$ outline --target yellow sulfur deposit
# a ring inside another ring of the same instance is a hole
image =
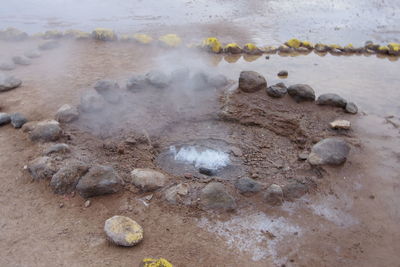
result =
[[[117,37],[115,33],[110,29],[102,28],[95,28],[97,29],[93,30],[92,35],[94,39],[105,41],[113,41],[117,39]]]
[[[379,52],[384,53],[388,52],[389,50],[388,46],[379,46],[378,49]]]
[[[332,44],[327,47],[330,47],[332,49],[337,49],[342,50],[343,49],[340,45],[334,44]]]
[[[148,44],[152,42],[153,40],[154,39],[150,36],[146,34],[142,34],[138,33],[139,34],[134,34],[133,37],[135,40],[136,41],[142,44]]]
[[[222,46],[218,39],[214,37],[209,37],[211,38],[206,38],[202,43],[202,47],[210,51],[210,52],[219,53],[222,51]]]
[[[400,55],[400,44],[398,43],[389,43],[388,46],[389,52],[388,50],[389,54],[394,55]]]
[[[165,259],[163,258],[157,259],[149,258],[145,258],[144,260],[143,258],[142,265],[140,266],[147,267],[173,267],[173,265]]]
[[[63,37],[63,33],[61,31],[55,30],[49,30],[45,32],[43,36],[44,39],[57,39]]]
[[[242,51],[242,50],[239,46],[238,44],[234,43],[231,43],[227,44],[224,48],[224,52],[228,53],[237,54],[241,53]]]
[[[314,46],[311,42],[307,41],[302,41],[301,44],[301,46],[309,49],[313,49],[314,47]]]
[[[78,39],[78,40],[82,39],[86,39],[90,38],[90,34],[89,33],[78,30],[76,30],[70,29],[72,30],[67,30],[64,34],[65,37]]]
[[[181,45],[182,41],[180,37],[178,35],[174,34],[168,34],[161,36],[159,39],[163,45],[170,47],[177,47]]]
[[[262,54],[263,52],[262,50],[257,47],[257,46],[252,43],[248,43],[244,45],[243,50],[246,53],[254,55],[258,54]]]
[[[265,47],[264,48],[264,52],[270,54],[276,53],[277,50],[278,52],[278,48],[274,46],[267,46]]]
[[[292,39],[291,39],[285,43],[288,46],[292,48],[299,48],[302,42],[299,40],[294,38]]]
[[[108,238],[113,242],[118,245],[125,246],[132,246],[140,242],[143,238],[143,230],[141,226],[135,221],[127,217],[123,216],[115,216],[108,219],[105,223],[104,229]]]

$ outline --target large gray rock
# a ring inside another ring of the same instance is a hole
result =
[[[267,82],[265,78],[263,76],[256,72],[252,71],[243,71],[240,73],[239,82],[239,89],[244,92],[250,93],[258,91],[262,89],[266,89],[267,87]]]
[[[43,152],[43,154],[47,156],[52,154],[59,153],[66,153],[70,152],[70,148],[67,144],[63,143],[57,143],[59,144],[54,144],[46,148]]]
[[[309,192],[309,188],[306,184],[295,181],[284,186],[283,189],[283,195],[285,199],[290,200],[296,199],[301,197]]]
[[[16,78],[13,76],[8,75],[1,73],[0,74],[0,92],[6,91],[17,88],[18,87],[22,84],[22,82],[21,80]]]
[[[105,106],[105,101],[103,97],[94,90],[89,90],[91,91],[86,92],[81,96],[80,103],[80,107],[82,111],[87,112],[94,112],[102,110]]]
[[[12,62],[1,62],[0,65],[0,70],[6,71],[13,70],[16,68],[15,64]]]
[[[68,104],[64,104],[64,105],[60,107],[56,113],[55,118],[58,122],[65,123],[71,122],[79,118],[79,112],[77,108],[72,106]]]
[[[250,178],[245,177],[238,179],[235,183],[235,187],[238,189],[240,193],[244,194],[249,193],[256,193],[260,191],[261,191],[261,184],[258,182]]]
[[[352,114],[356,114],[358,111],[358,109],[356,105],[352,102],[348,102],[345,107],[345,112]]]
[[[113,168],[109,166],[97,165],[91,167],[87,173],[80,179],[76,187],[77,192],[83,197],[87,198],[95,196],[100,195],[115,193],[121,190],[124,184],[123,180],[121,179]]]
[[[136,168],[138,169],[134,169],[131,173],[131,182],[137,187],[143,191],[153,191],[158,189],[164,186],[166,183],[168,179],[165,175],[157,171],[150,169],[146,169]]]
[[[286,88],[285,84],[281,83],[277,83],[277,84],[271,86],[266,89],[267,94],[272,97],[276,98],[280,98],[284,96],[287,92],[287,88]]]
[[[282,188],[278,185],[274,184],[271,184],[267,189],[264,194],[264,198],[267,203],[271,205],[281,205],[283,201],[283,192]]]
[[[54,40],[52,40],[44,42],[37,47],[41,50],[49,50],[54,49],[60,46],[60,43],[59,42]]]
[[[134,75],[128,79],[127,84],[126,86],[129,91],[136,92],[146,88],[148,85],[147,81],[146,76],[142,75]]]
[[[32,63],[30,59],[23,56],[16,56],[12,57],[13,64],[14,63],[18,65],[30,65]]]
[[[74,191],[77,184],[79,180],[88,170],[89,166],[83,162],[79,161],[72,161],[68,162],[54,174],[51,180],[50,185],[53,190],[55,194],[65,194]]]
[[[9,114],[5,113],[1,113],[0,111],[0,126],[5,125],[9,123],[10,123],[11,119]]]
[[[146,76],[147,82],[151,85],[158,88],[164,88],[168,86],[170,82],[170,80],[167,75],[160,71],[152,71],[146,74]]]
[[[309,85],[303,84],[297,84],[290,86],[287,90],[288,94],[297,102],[308,101],[314,101],[315,99],[315,93],[313,89]]]
[[[201,191],[200,197],[202,206],[207,209],[220,209],[229,211],[230,210],[234,210],[236,207],[236,202],[234,198],[228,192],[223,184],[216,182],[212,182],[205,186]]]
[[[94,89],[100,94],[114,90],[116,90],[120,88],[118,82],[114,80],[98,80],[94,86]]]
[[[20,113],[17,112],[10,115],[11,121],[12,126],[15,128],[20,128],[28,121],[24,115]]]
[[[328,138],[319,142],[313,146],[310,154],[308,158],[308,162],[312,165],[338,165],[343,164],[346,160],[350,150],[350,146],[342,139],[338,138]]]
[[[58,140],[61,135],[62,131],[60,127],[58,122],[54,120],[45,120],[47,121],[42,121],[37,123],[34,128],[30,133],[30,139],[33,141],[40,141],[45,142],[54,141]]]
[[[344,108],[346,106],[347,102],[345,99],[336,94],[330,93],[326,93],[328,94],[323,94],[319,96],[316,102],[319,105],[326,105],[331,106]]]
[[[143,230],[141,226],[135,221],[127,217],[123,216],[114,216],[108,219],[107,219],[104,226],[104,230],[106,234],[108,239],[112,242],[117,245],[130,247],[135,245],[140,242],[143,238]]]
[[[35,159],[28,164],[28,171],[31,175],[34,180],[46,179],[50,179],[54,174],[57,170],[56,167],[50,158],[46,156],[42,157],[40,157]]]

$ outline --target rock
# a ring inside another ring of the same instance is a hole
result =
[[[49,30],[45,32],[43,36],[44,39],[59,39],[63,37],[63,32],[56,30]]]
[[[68,145],[64,143],[59,143],[50,146],[44,150],[43,154],[47,156],[56,153],[66,153],[70,152],[70,149]]]
[[[58,170],[53,176],[51,180],[50,185],[53,190],[55,194],[65,194],[70,193],[75,190],[75,188],[80,178],[88,171],[89,167],[88,165],[80,161],[71,161],[66,163],[66,165]]]
[[[55,166],[49,157],[45,156],[44,157],[40,157],[35,159],[28,164],[28,171],[34,180],[46,179],[50,179],[54,174],[57,171]]]
[[[181,201],[181,197],[184,196],[186,196],[189,192],[189,185],[187,184],[178,184],[167,189],[164,193],[164,197],[168,202],[172,204],[176,204]]]
[[[117,104],[121,102],[121,97],[118,91],[115,90],[113,91],[104,92],[102,95],[103,97],[108,103],[113,104]]]
[[[1,113],[0,111],[0,126],[5,125],[9,123],[10,123],[11,119],[9,114],[5,113]]]
[[[276,98],[280,98],[284,96],[287,92],[287,90],[286,86],[282,83],[277,83],[279,84],[273,85],[271,86],[266,89],[267,94],[272,97]]]
[[[3,31],[0,30],[0,38],[1,40],[12,41],[20,41],[25,39],[28,38],[28,34],[17,29],[12,27],[10,27]]]
[[[105,106],[105,101],[103,97],[95,91],[94,90],[90,90],[82,95],[80,101],[80,108],[85,112],[94,112],[102,110]]]
[[[233,210],[236,208],[236,204],[235,200],[228,192],[223,184],[216,182],[211,182],[204,187],[201,191],[200,196],[202,206],[208,209],[220,209],[230,211],[228,210]]]
[[[301,153],[298,155],[298,159],[301,160],[303,160],[304,161],[308,159],[309,154],[307,153]]]
[[[156,259],[152,258],[146,258],[144,259],[143,259],[141,264],[140,267],[156,267],[154,266],[161,267],[173,267],[173,265],[167,260],[163,258]]]
[[[231,150],[232,154],[237,157],[241,157],[243,154],[242,150],[240,148],[236,147],[232,147]]]
[[[309,85],[303,84],[297,84],[290,86],[287,90],[289,95],[297,102],[308,101],[314,101],[315,99],[315,93],[313,89]]]
[[[291,200],[302,197],[304,195],[309,192],[309,187],[306,185],[297,181],[288,184],[283,187],[283,195],[285,199]]]
[[[316,102],[319,105],[326,105],[331,106],[344,108],[346,106],[347,102],[345,99],[336,94],[330,93],[326,93],[328,94],[323,94],[319,96]]]
[[[72,107],[72,106],[68,104],[64,104],[64,105],[60,107],[56,113],[55,118],[58,122],[62,123],[66,123],[74,121],[74,120],[78,119],[79,115],[78,109],[76,107]]]
[[[20,113],[14,113],[10,115],[11,121],[12,126],[15,128],[21,128],[27,121],[26,117]]]
[[[224,75],[220,74],[216,75],[209,77],[207,81],[209,85],[216,88],[220,88],[228,84],[228,80],[227,79]]]
[[[90,200],[86,200],[84,204],[84,207],[87,208],[91,205],[91,201]]]
[[[282,188],[278,185],[274,184],[271,184],[267,189],[265,193],[264,194],[264,198],[267,203],[271,205],[281,205],[283,201],[283,192]]]
[[[310,154],[308,158],[308,162],[312,165],[338,165],[343,164],[346,160],[350,150],[350,146],[342,139],[338,138],[328,138],[324,139],[313,146]]]
[[[33,131],[36,126],[38,122],[36,121],[30,121],[32,122],[28,122],[24,124],[21,128],[22,131],[26,133],[26,132],[30,132]]]
[[[330,127],[333,129],[343,129],[347,130],[350,129],[351,126],[350,121],[344,120],[336,120],[330,123]]]
[[[279,71],[277,75],[277,76],[282,77],[287,77],[288,75],[288,71],[284,70],[280,71]]]
[[[45,120],[47,121],[42,121],[37,123],[33,130],[31,131],[30,136],[31,141],[41,141],[43,142],[54,141],[58,140],[61,135],[62,130],[61,129],[58,122],[54,120]]]
[[[37,47],[41,50],[51,50],[59,47],[60,45],[61,44],[57,41],[55,40],[52,40],[44,42]]]
[[[121,190],[124,184],[123,180],[120,178],[113,168],[109,166],[99,165],[93,165],[89,170],[79,181],[76,187],[76,189],[83,198],[87,198],[95,196],[100,195],[115,193]]]
[[[160,71],[152,71],[146,74],[146,76],[147,82],[151,85],[157,88],[164,88],[168,86],[169,86],[170,81],[167,75]]]
[[[153,191],[158,189],[164,186],[168,180],[166,176],[163,174],[157,171],[150,169],[146,169],[136,168],[138,169],[134,169],[131,173],[131,182],[137,187],[143,191]]]
[[[358,110],[357,106],[352,102],[348,102],[345,107],[345,112],[352,114],[357,114]]]
[[[97,40],[106,41],[112,41],[117,40],[117,35],[111,29],[101,28],[95,28],[92,33],[92,37]]]
[[[20,79],[16,78],[13,76],[6,75],[2,73],[0,73],[0,92],[2,92],[17,88],[22,84],[22,81]]]
[[[14,63],[12,62],[1,62],[0,65],[0,70],[5,71],[14,70],[16,67]]]
[[[128,79],[127,84],[126,86],[129,91],[136,92],[146,88],[147,87],[148,87],[146,76],[142,75],[134,75]]]
[[[15,56],[11,58],[13,59],[12,60],[14,64],[21,65],[29,65],[31,64],[31,60],[23,56]]]
[[[110,80],[100,80],[99,82],[98,80],[94,86],[94,89],[100,94],[101,94],[115,90],[119,89],[120,88],[118,83],[116,82],[118,81]]]
[[[214,176],[216,173],[216,171],[212,169],[204,167],[201,167],[198,169],[199,173],[209,176]]]
[[[266,89],[267,85],[267,82],[263,76],[256,72],[252,71],[243,71],[240,73],[239,82],[239,89],[243,91],[244,92],[250,93],[258,91],[262,89]]]
[[[104,230],[106,234],[108,239],[112,242],[117,245],[124,246],[129,246],[127,247],[133,246],[140,242],[143,238],[143,230],[141,226],[135,221],[127,217],[123,216],[113,216],[105,221]]]
[[[261,191],[261,184],[258,182],[250,178],[244,177],[246,178],[241,178],[236,181],[235,186],[239,191],[239,192],[243,194],[248,193],[256,193],[260,191]]]
[[[41,54],[38,50],[30,50],[32,51],[28,51],[24,53],[24,56],[31,59],[38,58],[42,55]]]

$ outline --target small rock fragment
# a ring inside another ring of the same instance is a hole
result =
[[[332,122],[330,122],[330,127],[333,129],[343,129],[347,130],[350,129],[351,125],[350,121],[344,120],[336,120]]]
[[[202,205],[207,209],[220,209],[229,211],[236,209],[236,202],[234,198],[230,195],[223,184],[215,182],[211,182],[202,189],[201,192],[200,197]]]
[[[43,154],[48,156],[54,153],[66,153],[70,152],[70,149],[68,145],[63,143],[58,143],[60,144],[55,144],[50,146],[44,150]]]
[[[250,193],[256,193],[260,191],[261,191],[261,184],[258,182],[250,178],[246,177],[242,178],[241,178],[236,181],[235,186],[239,191],[239,192],[243,194]]]
[[[146,169],[136,168],[138,169],[134,169],[131,173],[132,182],[135,186],[144,191],[153,191],[158,189],[164,186],[168,180],[166,176],[163,174],[157,171],[150,169]]]
[[[182,196],[186,196],[188,194],[189,190],[189,185],[187,184],[178,184],[167,189],[164,193],[164,197],[169,203],[174,204],[178,203],[181,199]]]
[[[352,114],[356,114],[358,111],[358,109],[356,105],[352,102],[348,102],[345,107],[345,112]]]
[[[40,157],[35,159],[28,164],[28,171],[31,175],[34,180],[46,179],[50,179],[56,172],[56,168],[53,163],[49,157],[43,156],[45,157]]]
[[[104,230],[109,240],[117,245],[124,246],[133,246],[140,242],[143,238],[143,230],[141,226],[135,221],[127,217],[123,216],[114,216],[108,219],[107,219],[104,226]]]
[[[283,187],[283,194],[285,199],[290,200],[291,200],[302,197],[304,195],[309,192],[309,187],[306,185],[297,181],[288,184]]]
[[[267,203],[271,205],[281,205],[283,201],[283,192],[282,188],[278,185],[274,184],[271,184],[267,189],[265,193],[264,194],[264,198]]]
[[[12,126],[15,128],[21,128],[27,121],[26,117],[20,113],[14,113],[10,115],[11,121]]]
[[[141,267],[173,267],[173,266],[170,262],[163,258],[156,259],[150,258],[144,258],[140,266]]]
[[[288,75],[288,71],[284,70],[280,71],[279,71],[277,75],[277,76],[282,77],[287,77]]]
[[[11,119],[9,114],[5,113],[0,113],[0,126],[5,125],[9,123],[10,123]]]
[[[216,171],[212,169],[204,167],[201,167],[198,169],[199,173],[209,176],[214,176],[216,173]]]
[[[84,204],[84,207],[87,208],[91,205],[91,201],[90,200],[86,200]]]
[[[89,166],[83,162],[72,160],[74,161],[67,162],[64,167],[60,168],[53,176],[51,180],[50,185],[53,190],[55,194],[65,194],[74,191],[77,184],[79,180],[88,170]]]
[[[280,98],[287,94],[287,89],[285,85],[286,84],[281,83],[277,83],[277,84],[271,86],[266,89],[267,94],[272,97],[276,98]]]
[[[55,116],[55,118],[58,122],[62,123],[66,123],[71,122],[77,119],[78,119],[79,115],[78,109],[76,107],[72,107],[72,106],[68,104],[65,104],[59,108]]]

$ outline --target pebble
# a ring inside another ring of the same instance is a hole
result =
[[[10,123],[11,119],[9,114],[5,113],[0,113],[0,126],[5,125],[9,123]]]
[[[358,111],[358,109],[356,105],[352,102],[348,102],[345,107],[345,112],[352,114],[356,114]]]
[[[280,71],[279,71],[277,75],[277,76],[282,77],[287,77],[288,75],[288,71],[284,70]]]
[[[14,113],[10,115],[11,121],[11,123],[14,128],[20,128],[28,121],[24,115],[20,113]]]
[[[344,120],[336,120],[332,122],[330,122],[330,127],[333,129],[343,129],[347,130],[350,129],[351,125],[350,121]]]
[[[84,204],[84,207],[87,208],[91,205],[91,201],[90,200],[86,200]]]

